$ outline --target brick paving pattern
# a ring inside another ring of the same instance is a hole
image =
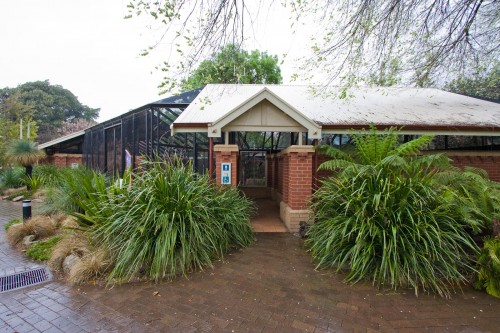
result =
[[[288,233],[259,233],[255,245],[226,256],[224,260],[216,263],[214,268],[195,273],[188,278],[179,278],[172,282],[154,283],[135,283],[107,288],[96,286],[72,287],[57,281],[0,294],[0,332],[212,332],[477,332],[500,332],[500,300],[467,287],[451,299],[444,299],[434,295],[420,295],[416,298],[411,290],[395,292],[378,290],[369,284],[350,285],[343,283],[341,276],[329,271],[315,271],[301,240]],[[2,263],[31,264],[1,242],[2,255],[13,256],[9,259],[2,258]],[[4,202],[0,202],[0,226],[2,230],[5,219]]]

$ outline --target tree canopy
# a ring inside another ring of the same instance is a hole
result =
[[[99,108],[91,108],[80,103],[75,95],[70,91],[59,85],[51,85],[47,79],[46,81],[40,81],[24,83],[15,88],[7,88],[0,89],[0,109],[3,117],[10,115],[12,119],[17,121],[20,115],[13,116],[16,112],[20,112],[24,118],[30,116],[32,121],[38,126],[38,142],[45,142],[59,136],[58,129],[62,127],[65,122],[71,122],[80,119],[90,121],[96,119],[99,113]],[[14,101],[17,106],[13,107]]]
[[[166,32],[174,32],[177,38],[173,43],[184,59],[174,66],[166,62],[162,68],[169,77],[188,72],[207,55],[231,43],[242,45],[252,32],[251,24],[258,24],[258,14],[272,6],[277,6],[281,10],[291,10],[292,24],[298,26],[302,23],[317,27],[309,45],[304,45],[304,50],[310,49],[311,53],[302,59],[302,74],[308,77],[313,73],[326,74],[326,83],[334,82],[346,85],[355,84],[371,76],[375,69],[386,70],[396,58],[399,63],[397,73],[403,83],[421,86],[437,85],[447,77],[467,74],[473,68],[479,65],[487,67],[499,56],[500,2],[493,0],[452,1],[438,0],[389,0],[381,2],[368,0],[329,0],[309,1],[295,0],[267,2],[201,0],[193,2],[187,0],[173,1],[160,1],[130,0],[128,17],[146,14],[164,25]]]
[[[268,55],[267,53],[256,50],[249,52],[243,50],[235,44],[229,44],[209,59],[202,61],[196,70],[185,80],[182,83],[181,89],[184,91],[191,90],[210,83],[220,83],[267,84],[277,84],[282,82],[282,78],[277,56]],[[164,88],[168,83],[164,82]]]
[[[497,101],[500,101],[500,64],[495,64],[497,65],[488,71],[480,71],[470,76],[460,76],[447,84],[445,88],[449,91],[465,95]]]

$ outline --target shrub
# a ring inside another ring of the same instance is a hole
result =
[[[428,142],[427,136],[399,146],[394,129],[381,137],[372,127],[371,132],[353,136],[356,144],[356,154],[352,155],[332,148],[325,149],[337,158],[322,166],[335,172],[334,176],[324,181],[321,187],[313,196],[312,208],[317,221],[309,230],[306,244],[318,267],[332,267],[338,270],[347,270],[346,281],[355,282],[369,278],[375,285],[387,285],[394,289],[402,287],[412,287],[417,295],[419,290],[436,292],[447,297],[455,287],[467,281],[474,270],[473,256],[479,252],[467,230],[481,230],[484,226],[483,221],[472,214],[466,205],[471,205],[470,201],[465,200],[455,189],[435,182],[436,173],[450,168],[449,160],[441,155],[414,156],[420,147]]]
[[[11,167],[4,170],[3,171],[1,175],[1,187],[4,188],[17,188],[22,186],[25,185],[24,181],[25,177],[24,173],[24,169],[20,167]]]
[[[30,190],[30,191],[34,192],[40,189],[43,184],[42,181],[43,180],[39,177],[31,176],[33,177],[25,177],[24,182]]]
[[[61,240],[61,236],[56,236],[46,240],[40,241],[30,246],[26,252],[26,255],[34,260],[45,261],[49,259],[51,255],[53,249],[56,244]]]
[[[33,177],[40,179],[41,183],[45,186],[57,186],[61,184],[63,175],[67,173],[70,169],[63,167],[58,167],[54,165],[48,164],[39,165],[33,169]]]
[[[73,215],[85,226],[90,226],[99,221],[101,215],[105,215],[106,211],[101,213],[102,207],[102,203],[113,199],[114,194],[121,192],[121,190],[111,185],[113,183],[104,174],[84,168],[79,168],[75,169],[64,169],[60,176],[62,181],[57,188],[53,188],[49,193],[47,200],[47,206],[44,212],[51,213],[63,211]]]
[[[222,188],[215,185],[206,177],[196,174],[191,167],[182,165],[180,161],[176,160],[172,162],[147,162],[142,172],[135,180],[129,191],[124,191],[111,200],[101,201],[102,208],[97,214],[105,219],[94,228],[93,234],[98,240],[106,245],[115,260],[115,265],[108,279],[127,280],[143,274],[147,277],[157,281],[163,278],[170,278],[212,265],[212,260],[220,258],[232,245],[247,246],[253,241],[253,234],[249,221],[252,203],[233,188]]]
[[[500,239],[488,238],[484,241],[484,245],[478,260],[479,270],[475,286],[478,289],[485,289],[487,293],[495,297],[500,297]]]

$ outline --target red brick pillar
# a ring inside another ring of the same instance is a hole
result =
[[[306,146],[291,146],[281,152],[283,159],[283,185],[282,200],[280,204],[280,217],[291,232],[298,231],[300,221],[309,221],[309,211],[307,205],[312,194],[313,180],[313,168],[314,146]]]
[[[283,163],[282,172],[283,176],[282,185],[282,201],[286,203],[288,203],[289,193],[288,189],[289,187],[289,159],[289,155],[287,154],[283,154],[282,165]]]
[[[280,153],[277,160],[278,164],[277,170],[278,168],[278,177],[277,190],[282,196],[283,190],[283,157]]]
[[[231,185],[236,187],[238,183],[237,175],[238,173],[238,162],[239,150],[237,145],[215,145],[214,148],[216,164],[216,184],[221,185],[221,163],[231,163]]]

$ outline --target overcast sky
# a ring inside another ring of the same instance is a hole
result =
[[[0,64],[0,87],[13,87],[29,81],[48,80],[53,84],[61,85],[74,93],[84,105],[101,108],[100,121],[106,120],[129,110],[168,96],[159,96],[157,87],[162,76],[154,67],[166,58],[169,51],[168,40],[159,48],[146,57],[139,56],[140,51],[153,43],[159,32],[147,28],[150,23],[145,18],[123,20],[127,13],[125,0],[0,0],[0,33],[1,41]],[[262,51],[267,51],[282,58],[282,54],[287,53],[286,62],[281,66],[285,84],[294,72],[295,63],[293,59],[299,55],[303,46],[301,42],[305,32],[300,35],[291,35],[287,19],[289,15],[286,11],[272,12],[263,11],[258,19],[262,21],[254,27],[256,40],[249,40],[246,45],[248,50],[257,48]]]

